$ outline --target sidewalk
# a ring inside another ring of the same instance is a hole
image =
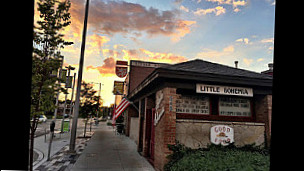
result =
[[[51,152],[50,157],[51,155],[50,161],[47,161],[47,158],[49,142],[50,134],[46,134],[46,142],[45,140],[45,136],[40,136],[35,138],[35,141],[34,150],[38,155],[38,159],[33,163],[33,167],[34,171],[47,171],[60,170],[64,170],[69,167],[70,167],[75,163],[77,159],[81,154],[86,145],[86,142],[90,140],[90,138],[80,138],[83,134],[83,129],[84,123],[80,120],[79,119],[78,123],[76,143],[76,145],[75,149],[77,153],[76,155],[72,155],[68,153],[69,149],[70,136],[70,132],[60,134],[56,134],[56,137],[54,137],[52,144]],[[94,125],[92,127],[92,134],[99,127]],[[60,121],[58,124],[56,121],[56,127],[54,128],[60,128]],[[90,136],[90,132],[88,132],[90,128],[88,127],[86,136]]]
[[[74,165],[66,168],[66,171],[83,171],[87,170],[110,171],[154,171],[154,169],[146,159],[138,154],[135,143],[127,137],[123,135],[116,135],[112,127],[106,126],[106,122],[100,122],[98,129],[95,130],[94,134],[91,139],[87,143],[87,145],[82,153],[79,157]]]

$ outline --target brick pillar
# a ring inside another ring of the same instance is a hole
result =
[[[167,156],[173,152],[168,149],[168,144],[175,144],[176,124],[176,88],[164,88],[156,93],[156,111],[157,113],[161,113],[163,109],[164,110],[163,114],[158,121],[155,127],[155,136],[154,167],[158,170],[163,170],[164,165],[168,162]],[[158,102],[159,104],[158,106],[157,104]]]
[[[259,96],[255,98],[255,105],[256,121],[265,123],[265,131],[267,146],[270,146],[271,136],[271,124],[272,106],[272,95],[267,95],[265,96]]]

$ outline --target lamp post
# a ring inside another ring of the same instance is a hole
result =
[[[76,93],[76,99],[75,104],[73,121],[72,126],[70,141],[69,148],[69,152],[71,153],[75,153],[75,142],[76,138],[77,124],[79,112],[80,94],[82,77],[83,69],[84,57],[85,47],[86,35],[87,29],[87,25],[89,6],[89,0],[87,0],[86,3],[85,12],[84,25],[82,37],[81,51],[80,58],[78,74],[77,86]]]

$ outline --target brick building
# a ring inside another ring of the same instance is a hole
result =
[[[211,143],[210,132],[211,127],[218,125],[225,125],[234,129],[234,141],[235,145],[240,146],[254,143],[258,145],[270,143],[270,124],[272,109],[272,76],[209,62],[198,59],[173,65],[135,61],[131,61],[130,68],[130,72],[127,80],[128,98],[137,106],[139,111],[132,106],[129,107],[125,115],[126,119],[126,135],[135,141],[138,147],[138,151],[150,161],[157,170],[162,170],[167,160],[166,156],[171,153],[167,146],[169,144],[173,144],[177,141],[189,147],[194,148],[205,147]]]

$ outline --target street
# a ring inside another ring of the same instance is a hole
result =
[[[34,169],[36,168],[47,160],[49,144],[50,136],[50,124],[52,120],[48,119],[46,122],[38,124],[38,125],[37,129],[35,133],[34,146],[34,161],[33,165]],[[56,133],[54,138],[53,139],[51,149],[50,158],[53,155],[65,146],[69,144],[70,142],[70,132],[66,132],[64,133]],[[81,118],[82,119],[78,119],[77,128],[77,136],[83,136],[84,129],[85,125],[85,120]],[[55,123],[55,132],[59,132],[61,127],[61,123],[62,119],[57,119]],[[90,131],[90,126],[89,121],[87,127],[86,131],[86,135],[89,135]],[[96,129],[96,128],[95,124],[92,124],[92,131]],[[70,127],[71,128],[72,124]]]

